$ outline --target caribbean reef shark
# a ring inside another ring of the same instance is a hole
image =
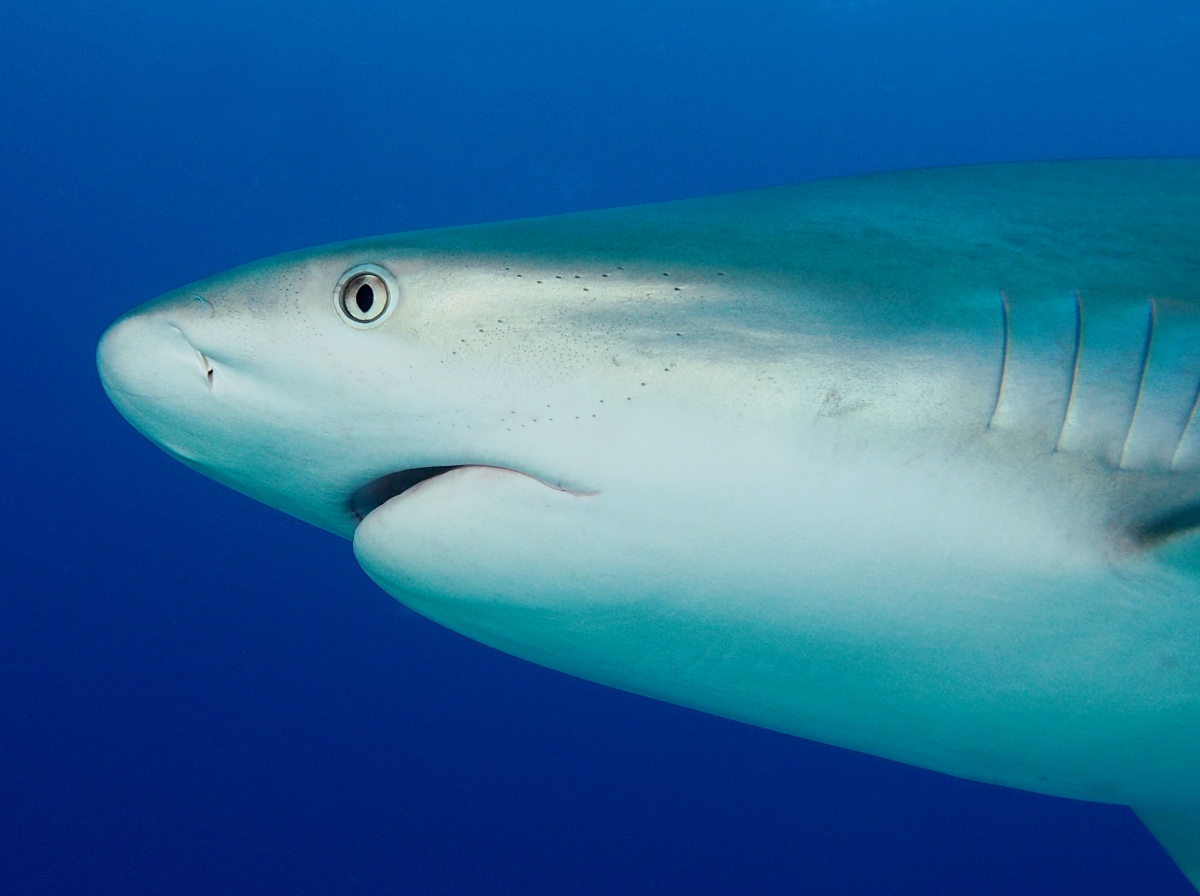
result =
[[[135,309],[114,323],[98,345],[99,374],[116,409],[170,455],[231,488],[349,539],[365,572],[398,601],[472,639],[572,675],[768,728],[972,779],[1056,795],[1131,805],[1195,885],[1200,883],[1200,159],[1009,164],[872,175],[686,201],[371,238],[277,256],[192,284]]]

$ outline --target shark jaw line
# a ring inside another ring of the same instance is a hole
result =
[[[484,469],[531,479],[550,489],[581,498],[593,497],[599,493],[594,491],[575,491],[556,484],[547,483],[539,478],[512,468],[485,464],[459,464],[405,469],[386,474],[368,482],[355,491],[348,500],[347,507],[355,522],[360,522],[376,509],[391,500],[414,490],[430,480],[456,470],[471,468]]]

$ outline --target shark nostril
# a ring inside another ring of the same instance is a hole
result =
[[[205,372],[205,376],[208,387],[213,389],[214,369],[212,362],[200,351],[196,349],[196,353],[201,365],[201,369]]]

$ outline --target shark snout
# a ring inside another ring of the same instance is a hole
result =
[[[214,406],[214,381],[217,376],[212,361],[195,347],[185,329],[198,323],[196,311],[205,311],[193,302],[180,307],[177,301],[159,301],[141,307],[118,319],[102,336],[97,347],[97,366],[102,384],[110,400],[125,419],[150,440],[182,459],[199,457],[208,440],[206,422],[210,422],[217,410]]]
[[[167,399],[202,385],[211,388],[213,379],[213,364],[204,354],[195,348],[181,329],[160,315],[148,314],[135,314],[118,319],[103,335],[97,349],[97,364],[102,383],[110,397],[120,407],[120,398],[152,400]]]

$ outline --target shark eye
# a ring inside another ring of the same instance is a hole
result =
[[[367,273],[358,275],[346,283],[342,291],[342,306],[346,314],[359,323],[369,323],[379,318],[386,308],[388,301],[388,293],[386,285],[377,275]]]
[[[388,314],[393,303],[393,290],[389,286],[390,278],[385,270],[374,265],[360,265],[346,272],[341,278],[335,297],[337,309],[346,322],[357,328],[366,328],[380,324]]]

